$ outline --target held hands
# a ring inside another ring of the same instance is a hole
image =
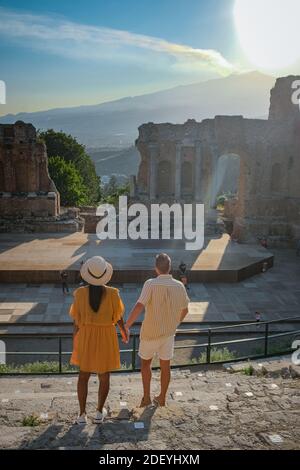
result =
[[[124,325],[124,327],[127,337],[127,343],[129,342],[130,334],[130,329],[127,323]]]
[[[121,330],[121,332],[122,342],[126,344],[129,342],[130,333],[129,329],[125,324],[124,326]]]

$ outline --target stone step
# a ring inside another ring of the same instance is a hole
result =
[[[300,365],[296,365],[291,362],[291,356],[284,356],[282,357],[277,357],[265,359],[248,361],[240,361],[242,362],[224,364],[223,367],[224,370],[230,373],[246,373],[246,375],[264,376],[268,377],[279,378],[300,378]]]

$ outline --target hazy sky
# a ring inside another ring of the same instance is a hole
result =
[[[300,72],[300,42],[296,33],[300,9],[300,0],[221,0],[26,0],[0,1],[0,80],[6,81],[7,93],[7,105],[0,105],[0,116],[11,112],[32,111],[58,107],[98,103],[130,95],[137,95],[182,84],[190,83],[255,69],[275,75]]]

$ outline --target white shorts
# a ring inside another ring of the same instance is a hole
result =
[[[172,360],[174,353],[174,348],[175,336],[173,335],[169,337],[164,337],[152,340],[141,340],[139,346],[139,350],[138,354],[142,359],[147,360],[151,360],[156,353],[158,355],[159,359],[164,360]]]

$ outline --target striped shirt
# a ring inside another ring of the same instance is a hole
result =
[[[184,285],[179,281],[174,279],[169,273],[168,275],[160,275],[156,278],[147,280],[144,285],[140,296],[138,302],[145,306],[145,317],[141,327],[140,338],[144,340],[151,340],[164,337],[168,337],[174,335],[177,327],[180,322],[180,318],[182,310],[188,307],[189,300]]]

